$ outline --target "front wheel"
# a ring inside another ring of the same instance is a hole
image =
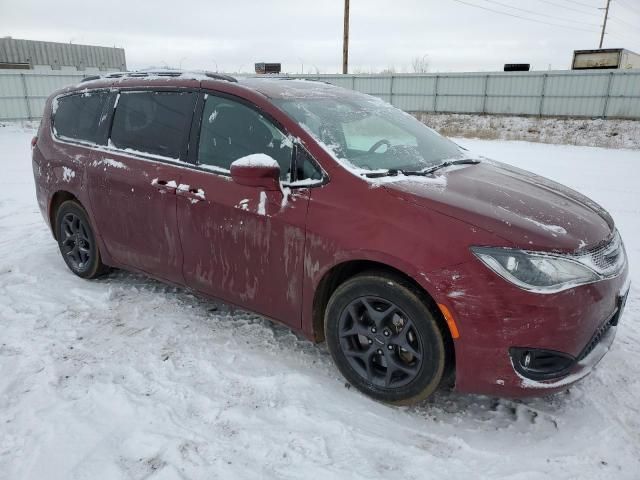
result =
[[[399,278],[373,272],[356,276],[339,286],[330,298],[325,314],[325,333],[330,352],[339,370],[350,383],[366,394],[378,400],[396,404],[411,404],[425,399],[437,389],[444,375],[446,358],[443,334],[434,315],[410,284]]]
[[[69,269],[75,274],[83,278],[89,279],[97,277],[106,272],[108,268],[102,263],[100,252],[86,212],[78,202],[70,200],[62,203],[56,213],[56,236],[61,254]]]

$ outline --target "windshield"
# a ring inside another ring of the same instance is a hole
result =
[[[391,170],[421,171],[448,160],[463,158],[463,152],[457,145],[438,134],[410,115],[374,97],[354,93],[353,95],[336,97],[317,97],[276,99],[275,103],[304,127],[320,142],[324,144],[346,167],[370,171]]]

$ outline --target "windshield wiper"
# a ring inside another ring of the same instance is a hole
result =
[[[440,169],[445,168],[450,166],[468,164],[477,164],[482,162],[476,159],[466,158],[467,159],[462,159],[450,161],[445,161],[439,164],[422,171],[420,172],[426,174],[430,174]]]
[[[389,169],[385,171],[379,172],[364,173],[364,176],[371,178],[378,178],[390,176],[396,176],[400,174],[407,176],[427,176],[440,169],[454,165],[471,164],[476,164],[480,163],[480,160],[467,158],[468,159],[462,159],[450,161],[445,161],[439,164],[423,170],[419,170]]]

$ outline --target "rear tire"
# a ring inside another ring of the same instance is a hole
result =
[[[329,350],[337,367],[346,379],[359,390],[377,400],[400,405],[417,403],[434,393],[442,381],[445,370],[446,352],[443,334],[439,322],[414,287],[399,276],[388,275],[384,272],[367,272],[349,279],[338,287],[330,298],[325,313],[325,334]]]
[[[101,256],[92,227],[85,210],[77,201],[69,200],[62,203],[57,210],[55,218],[56,237],[61,254],[69,269],[80,278],[93,279],[107,272],[108,268],[101,262]]]

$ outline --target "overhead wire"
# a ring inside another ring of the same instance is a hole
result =
[[[544,3],[545,3],[568,10],[586,15],[601,16],[601,14],[600,13],[592,12],[588,12],[584,10],[578,9],[573,7],[560,4],[555,1],[549,0],[537,0]]]
[[[532,18],[512,13],[506,12],[492,8],[468,2],[464,0],[451,0],[455,2],[462,4],[495,13],[532,22],[569,29],[586,32],[593,33],[595,32],[595,30],[577,27],[556,23],[549,22],[542,20]]]
[[[500,2],[496,0],[483,0],[483,1],[509,8],[531,14],[548,18],[556,19],[556,20],[591,26],[599,27],[599,25],[595,24],[578,21],[569,19],[561,18],[556,16],[550,15],[516,7]]]
[[[585,7],[597,9],[599,8],[601,8],[594,5],[581,2],[574,0],[563,0],[566,2],[572,3],[578,5],[584,6]]]
[[[632,6],[626,3],[626,0],[624,1],[620,0],[616,0],[613,4],[618,4],[622,6],[626,9],[640,15],[640,8],[635,6],[632,7]]]

